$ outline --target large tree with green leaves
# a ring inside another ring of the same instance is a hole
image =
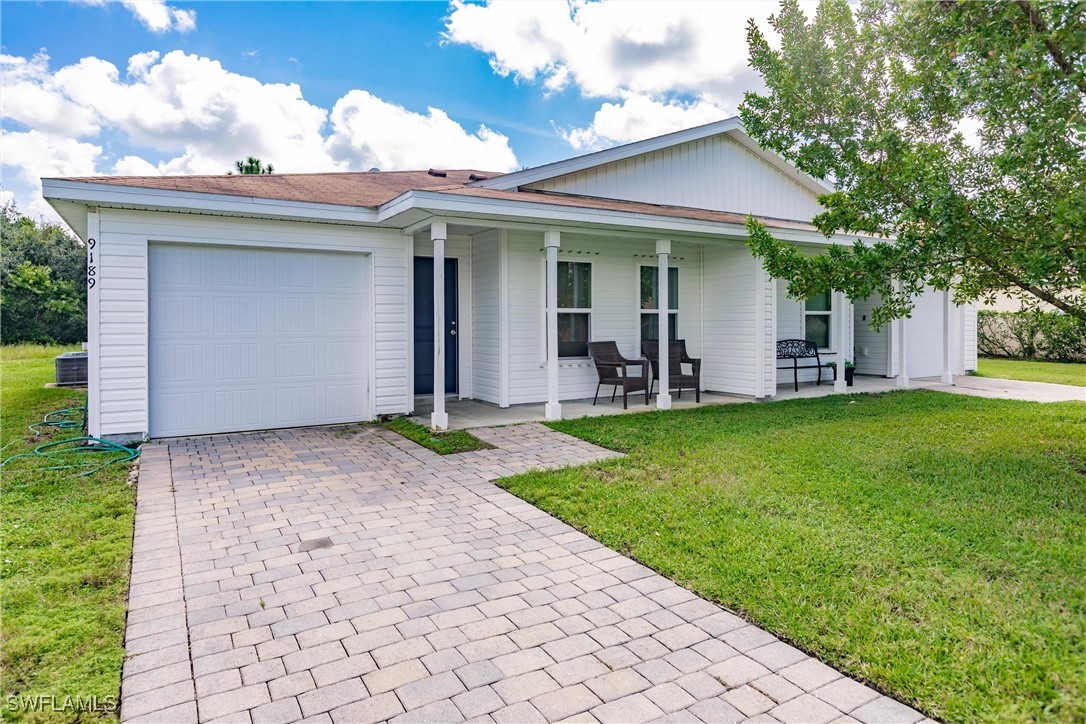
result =
[[[846,0],[822,0],[813,19],[806,18],[795,0],[785,0],[770,22],[779,42],[774,43],[751,21],[748,27],[749,62],[763,77],[767,91],[747,93],[740,112],[746,131],[765,147],[781,154],[803,171],[832,184],[836,190],[819,197],[825,210],[812,221],[824,234],[856,234],[858,242],[813,257],[773,238],[763,225],[749,219],[750,246],[772,275],[789,280],[789,293],[798,298],[833,287],[857,299],[882,295],[874,324],[909,314],[912,299],[927,283],[939,289],[954,288],[958,302],[1007,293],[1032,304],[1044,302],[1086,321],[1086,2],[983,2],[867,0],[852,8]]]
[[[0,208],[0,240],[4,249],[0,262],[0,336],[3,342],[73,343],[86,340],[86,250],[82,243],[62,226],[55,223],[41,223],[20,214],[12,203]]]

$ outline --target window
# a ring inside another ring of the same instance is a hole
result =
[[[558,358],[588,357],[587,344],[590,338],[591,310],[591,264],[582,262],[568,262],[560,261],[557,266],[558,330]]]
[[[832,309],[831,292],[828,290],[805,299],[804,310],[805,339],[815,342],[819,349],[828,349],[830,345],[830,330]]]
[[[659,266],[641,266],[640,271],[640,323],[642,340],[659,340],[659,315],[656,311],[648,313],[643,310],[657,310],[659,298]],[[668,339],[678,339],[677,325],[679,301],[679,276],[677,268],[668,268]]]

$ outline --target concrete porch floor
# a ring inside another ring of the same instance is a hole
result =
[[[445,402],[451,430],[545,421],[545,412],[543,403],[522,404],[501,408],[491,403],[468,399]],[[652,396],[646,407],[643,395],[630,396],[628,409],[623,410],[621,396],[613,402],[601,392],[599,402],[594,406],[591,399],[562,401],[562,415],[564,419],[656,411],[656,395]],[[672,409],[688,409],[705,406],[753,402],[754,398],[748,396],[703,392],[700,403],[696,403],[692,392],[686,391],[681,399],[672,394]],[[795,391],[791,383],[779,385],[774,400],[819,397],[834,394],[833,382],[819,386],[812,383],[800,383],[799,392]],[[858,375],[848,393],[870,393],[887,392],[897,389],[895,379]],[[428,427],[432,410],[432,397],[417,397],[413,419]],[[910,388],[956,390],[942,384],[937,378],[916,378],[910,381]]]

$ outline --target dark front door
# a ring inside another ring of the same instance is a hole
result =
[[[434,261],[432,257],[414,257],[414,390],[416,395],[432,394],[434,390],[434,343],[435,339],[434,318]],[[445,346],[445,393],[454,393],[458,390],[457,381],[458,360],[457,335],[458,320],[457,313],[457,259],[445,259],[445,328],[444,332]]]

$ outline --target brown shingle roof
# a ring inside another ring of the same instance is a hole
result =
[[[472,174],[492,178],[502,174],[468,170],[448,170],[445,177],[432,175],[427,171],[356,172],[296,174],[138,177],[123,176],[68,177],[60,180],[131,187],[365,207],[378,207],[411,190],[423,190],[456,195],[578,208],[595,209],[742,225],[747,218],[741,213],[662,205],[584,196],[527,191],[511,191],[468,186]],[[817,231],[811,224],[792,220],[758,217],[767,226],[776,228]]]
[[[357,172],[298,174],[187,176],[163,176],[159,177],[121,176],[69,177],[60,180],[153,189],[214,194],[365,207],[376,207],[394,199],[409,190],[439,187],[456,187],[469,183],[472,174],[491,178],[502,174],[468,170],[448,170],[445,177],[434,176],[423,171]]]
[[[746,221],[746,215],[741,213],[709,210],[689,207],[680,207],[594,197],[526,191],[509,191],[477,187],[450,186],[442,188],[433,188],[428,190],[455,195],[498,199],[528,203],[548,204],[567,207],[608,210],[624,212],[712,222],[744,225]],[[808,231],[818,231],[813,225],[798,221],[756,216],[758,220],[770,227]]]

